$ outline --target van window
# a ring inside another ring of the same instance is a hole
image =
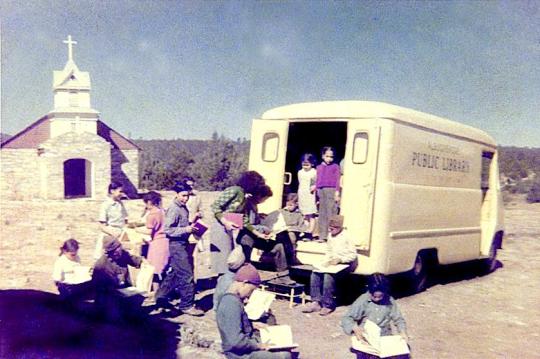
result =
[[[276,133],[266,133],[263,138],[262,159],[266,162],[274,162],[278,159],[279,140],[279,135]]]
[[[357,164],[361,164],[365,163],[367,159],[368,145],[368,133],[364,132],[360,132],[355,134],[354,138],[353,147],[353,154],[352,159],[353,163]]]

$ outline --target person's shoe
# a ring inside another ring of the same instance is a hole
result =
[[[321,307],[318,302],[312,302],[304,306],[304,308],[302,308],[302,312],[305,313],[310,313],[319,312],[321,309]]]
[[[181,310],[183,314],[186,314],[192,316],[202,316],[204,315],[204,311],[195,307],[196,306],[193,306],[187,309],[183,309]]]
[[[288,286],[296,284],[296,281],[292,280],[289,275],[287,275],[279,277],[272,281],[273,283],[282,285],[286,285]]]
[[[333,312],[334,310],[334,309],[326,307],[322,308],[319,312],[319,315],[322,316],[326,316]]]
[[[318,243],[325,243],[326,241],[326,239],[318,238],[314,241]]]

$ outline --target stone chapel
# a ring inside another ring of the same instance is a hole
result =
[[[77,43],[69,37],[64,42],[68,48],[68,60],[62,71],[53,71],[54,109],[0,145],[0,196],[6,199],[64,199],[79,198],[102,199],[107,195],[108,186],[111,181],[121,182],[128,196],[136,196],[139,183],[139,147],[108,126],[101,120],[99,112],[93,109],[90,102],[90,77],[88,72],[80,71],[73,59],[73,45]]]

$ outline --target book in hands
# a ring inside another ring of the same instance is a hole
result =
[[[130,287],[120,288],[116,288],[117,293],[123,297],[131,297],[137,295],[141,295],[145,294],[145,292],[140,290],[137,288],[133,286],[128,286]]]
[[[270,235],[272,239],[275,239],[275,236],[280,233],[288,230],[288,228],[283,215],[280,210],[276,210],[269,213],[265,218],[261,220],[261,224],[270,229],[271,233]]]
[[[250,320],[257,320],[261,318],[263,314],[269,310],[271,304],[275,298],[277,294],[257,289],[251,295],[248,302],[245,307],[246,314]]]
[[[233,213],[225,212],[227,213],[223,213],[223,218],[233,223],[237,228],[238,229],[242,229],[243,227],[243,214],[239,213]]]
[[[73,269],[73,275],[70,279],[69,284],[79,284],[91,281],[92,279],[91,272],[91,268],[87,266],[81,266],[83,265],[79,266],[75,266]]]
[[[194,229],[193,234],[200,237],[201,236],[208,230],[208,225],[207,225],[202,221],[200,219],[196,221],[192,225]]]
[[[260,329],[261,343],[269,345],[269,350],[291,349],[298,347],[298,344],[294,343],[293,340],[291,327],[288,325],[276,325],[274,326],[268,326]]]
[[[349,265],[347,264],[337,264],[333,265],[329,264],[324,260],[322,261],[316,262],[312,264],[313,266],[313,271],[316,272],[325,273],[329,273],[334,274],[342,271],[349,267]]]
[[[355,335],[351,336],[352,348],[361,352],[378,356],[381,358],[385,358],[400,355],[410,354],[407,342],[399,335],[380,336],[381,329],[376,324],[369,320],[366,320],[363,333],[365,341],[357,339]]]
[[[138,232],[134,229],[125,227],[122,232],[122,233],[118,239],[122,242],[128,242],[132,245],[139,245],[150,241],[151,239],[150,235],[144,234]]]

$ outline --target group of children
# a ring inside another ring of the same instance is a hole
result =
[[[323,266],[344,265],[345,269],[336,272],[312,271],[310,289],[312,302],[302,308],[302,312],[329,315],[335,308],[335,281],[341,276],[354,270],[356,263],[356,252],[343,227],[343,217],[336,214],[336,205],[339,200],[339,166],[332,164],[334,150],[326,147],[323,151],[323,163],[315,170],[312,164],[313,156],[305,154],[299,174],[298,194],[289,194],[284,208],[276,212],[285,221],[286,229],[276,234],[269,231],[271,221],[258,213],[257,206],[273,194],[261,175],[253,171],[243,173],[236,185],[225,189],[211,206],[215,221],[211,236],[214,246],[212,254],[219,254],[214,260],[219,275],[214,296],[214,307],[225,353],[228,358],[289,358],[291,353],[267,351],[267,345],[261,344],[244,310],[244,303],[261,282],[258,272],[250,263],[252,248],[259,248],[273,255],[279,279],[284,285],[294,283],[288,274],[288,267],[298,261],[295,255],[296,234],[313,230],[314,216],[319,213],[319,236],[328,243]],[[148,236],[148,251],[145,259],[124,250],[119,238],[127,224],[127,212],[122,202],[123,190],[121,185],[112,182],[109,188],[109,198],[101,206],[99,218],[102,234],[99,238],[95,253],[96,261],[92,269],[81,266],[78,254],[79,243],[73,239],[68,240],[61,246],[61,253],[54,266],[53,278],[61,295],[72,300],[95,293],[96,306],[108,310],[112,307],[115,315],[125,309],[134,310],[143,303],[139,297],[123,295],[121,301],[117,300],[117,290],[133,286],[127,266],[140,267],[144,260],[153,266],[156,280],[159,284],[155,293],[156,308],[173,309],[172,300],[179,294],[180,300],[177,308],[181,313],[196,316],[204,315],[203,311],[195,306],[195,289],[192,255],[188,248],[189,238],[196,230],[194,223],[200,216],[200,201],[192,191],[193,179],[188,178],[174,186],[175,198],[166,212],[162,207],[161,195],[153,190],[142,196],[146,209],[143,225],[135,230]],[[345,332],[361,337],[363,321],[377,314],[375,323],[385,328],[392,321],[406,338],[404,322],[393,299],[389,297],[386,279],[375,275],[378,284],[369,285],[369,294],[362,295],[351,307],[341,323]],[[230,217],[230,213],[241,214],[241,224]],[[214,239],[221,236],[227,240],[220,242]],[[189,203],[191,199],[199,200],[198,204]],[[318,212],[315,193],[318,198]]]
[[[301,156],[301,168],[298,172],[298,203],[300,212],[304,215],[309,224],[307,231],[307,237],[311,236],[316,237],[322,242],[326,242],[329,231],[329,220],[331,216],[338,213],[338,205],[340,200],[341,184],[341,173],[340,166],[334,162],[335,151],[333,147],[325,146],[321,152],[321,163],[316,166],[315,156],[309,152]],[[316,218],[318,223],[318,229],[315,228]]]

